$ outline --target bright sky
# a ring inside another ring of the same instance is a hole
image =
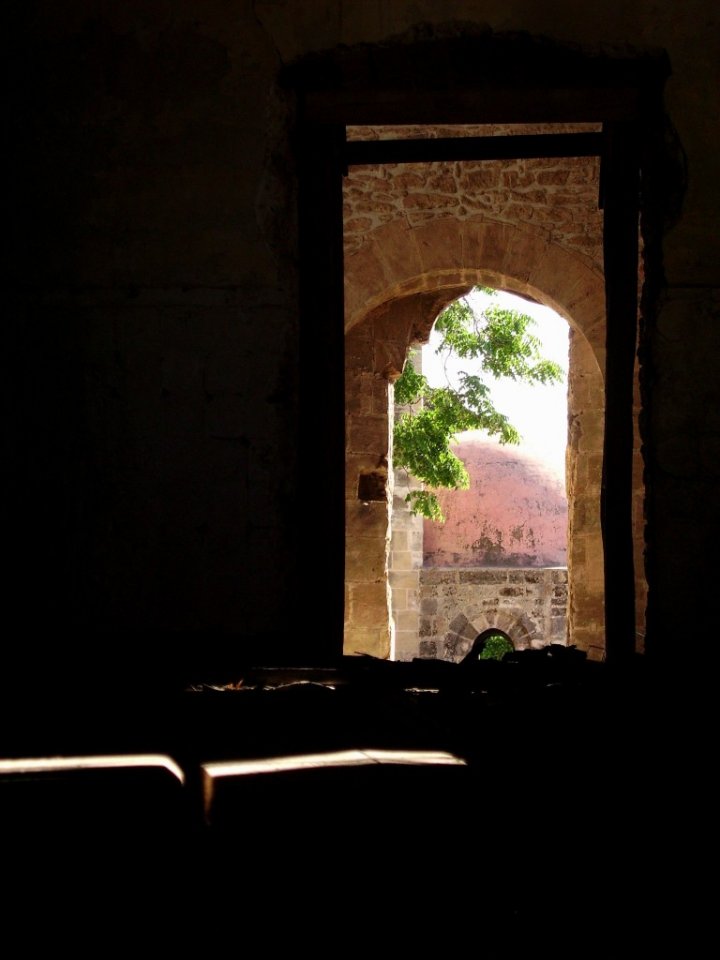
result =
[[[486,376],[494,404],[500,412],[506,415],[522,436],[521,449],[540,457],[564,475],[567,432],[567,381],[552,385],[530,385],[506,379],[497,379]],[[567,375],[568,363],[568,323],[551,309],[504,292],[497,292],[492,301],[505,308],[514,309],[532,317],[537,323],[529,331],[541,341],[541,355],[558,363]],[[481,373],[477,361],[452,359],[443,367],[443,358],[434,353],[441,339],[433,330],[429,344],[424,347],[422,353],[423,371],[433,386],[445,386],[448,374],[452,381],[453,371],[464,370],[470,373]],[[476,312],[480,312],[490,301],[490,296],[475,291],[468,299]]]

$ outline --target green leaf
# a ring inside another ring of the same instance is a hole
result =
[[[437,522],[444,522],[445,518],[441,510],[439,502],[436,495],[430,491],[422,490],[411,490],[404,499],[411,505],[412,513]]]
[[[437,318],[434,328],[443,335],[436,353],[478,361],[481,373],[459,372],[457,389],[450,386],[439,388],[431,387],[425,376],[415,370],[411,361],[407,361],[401,377],[395,382],[395,400],[398,405],[423,405],[418,411],[401,415],[394,425],[394,463],[433,488],[466,489],[469,485],[469,478],[463,464],[449,448],[456,434],[468,430],[483,430],[503,444],[520,442],[518,431],[494,405],[486,377],[507,377],[525,382],[545,384],[562,381],[563,373],[559,365],[541,356],[539,339],[528,331],[535,322],[531,317],[490,303],[480,314],[476,314],[464,298],[450,304]],[[414,512],[434,520],[443,520],[436,496],[429,491],[412,490],[406,498]],[[495,293],[487,288],[478,288],[489,294]]]
[[[506,653],[512,653],[514,650],[512,643],[506,637],[501,634],[492,634],[485,639],[481,652],[478,657],[479,660],[502,660]]]
[[[426,377],[414,369],[412,362],[407,359],[402,374],[394,383],[394,395],[395,403],[399,405],[411,405],[417,403],[426,393],[430,389]]]

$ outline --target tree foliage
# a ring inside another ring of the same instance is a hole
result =
[[[520,436],[507,417],[497,410],[492,400],[487,379],[504,377],[528,383],[547,384],[562,381],[563,375],[560,366],[540,355],[540,341],[528,329],[535,324],[534,319],[517,311],[503,308],[492,302],[479,313],[475,313],[467,300],[463,298],[449,305],[438,317],[434,327],[443,337],[436,351],[447,359],[452,355],[475,362],[478,372],[459,371],[456,386],[432,387],[425,376],[414,369],[411,361],[407,361],[401,377],[395,382],[395,402],[400,405],[423,404],[417,412],[404,413],[394,424],[394,463],[431,488],[465,489],[469,487],[469,477],[463,463],[449,448],[457,432],[478,429],[497,437],[502,444],[519,442]],[[406,498],[413,512],[437,521],[444,520],[436,495],[430,490],[418,489],[410,491]],[[479,288],[492,295],[495,291]]]
[[[478,660],[502,660],[506,653],[512,653],[514,650],[512,643],[507,637],[500,633],[494,633],[487,637],[478,656]]]

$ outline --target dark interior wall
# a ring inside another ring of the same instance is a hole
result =
[[[98,651],[107,632],[143,638],[140,649],[202,660],[209,645],[262,660],[292,621],[300,551],[297,534],[297,335],[295,189],[286,106],[274,87],[280,67],[305,53],[346,43],[375,42],[410,28],[427,37],[430,23],[470,20],[498,30],[524,30],[572,43],[665,47],[673,66],[666,102],[688,159],[689,181],[681,216],[663,240],[666,280],[658,319],[647,332],[649,409],[645,438],[650,487],[650,590],[657,633],[679,622],[671,594],[692,602],[697,554],[707,548],[716,513],[718,416],[713,371],[719,352],[717,314],[719,200],[713,160],[718,155],[717,30],[713,4],[700,0],[680,6],[632,0],[610,11],[563,3],[425,0],[411,4],[273,0],[231,3],[214,0],[37,3],[23,4],[10,63],[12,173],[8,299],[9,347],[8,406],[9,452],[7,612],[20,656],[40,670],[39,643],[63,653],[83,639]],[[99,656],[105,669],[122,669],[135,663],[127,643]],[[688,350],[688,334],[703,345]]]
[[[181,631],[234,635],[236,642],[271,630],[284,620],[294,579],[293,516],[297,317],[292,241],[294,213],[291,177],[279,178],[285,160],[274,144],[272,84],[278,61],[268,38],[245,3],[72,3],[27,3],[12,66],[15,171],[12,186],[13,330],[11,373],[12,487],[8,502],[13,525],[11,609],[25,635],[66,636],[61,647],[111,632],[154,636]]]

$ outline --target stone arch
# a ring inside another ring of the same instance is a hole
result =
[[[503,609],[477,613],[470,618],[461,612],[451,622],[443,642],[442,658],[459,663],[470,651],[477,636],[494,628],[500,630],[508,636],[517,651],[531,648],[534,637],[532,628],[524,611],[518,608],[503,608]]]
[[[482,617],[484,623],[479,632],[495,627],[501,630],[510,637],[516,650],[529,649],[536,637],[533,626],[523,609],[511,607],[489,612]]]
[[[605,293],[602,273],[586,258],[549,241],[538,231],[500,221],[445,218],[414,227],[396,219],[374,230],[363,246],[345,261],[345,328],[347,332],[384,303],[420,293],[439,293],[482,283],[533,298],[551,307],[582,333],[590,345],[600,374],[605,364]]]
[[[345,314],[347,355],[359,358],[365,350],[373,422],[365,416],[365,429],[374,429],[382,450],[362,453],[352,445],[360,430],[350,422],[362,401],[362,372],[346,360],[348,411],[347,543],[347,568],[362,577],[363,551],[371,549],[373,585],[351,582],[346,601],[346,653],[361,649],[382,656],[389,655],[393,627],[385,587],[377,578],[383,557],[389,556],[389,526],[375,516],[374,529],[383,533],[372,550],[367,505],[360,510],[356,504],[354,462],[387,464],[390,447],[387,416],[388,385],[400,371],[409,344],[426,340],[438,313],[436,307],[481,284],[528,296],[555,309],[571,327],[567,483],[570,506],[568,566],[570,579],[568,609],[569,641],[599,658],[604,650],[604,583],[600,504],[604,417],[605,299],[603,275],[588,258],[554,244],[538,229],[490,220],[445,218],[414,226],[396,219],[374,230],[358,250],[347,258],[345,274]],[[376,615],[358,599],[357,607],[366,623],[359,629],[352,607],[354,596],[374,596]],[[348,644],[349,634],[360,629],[364,636]]]

